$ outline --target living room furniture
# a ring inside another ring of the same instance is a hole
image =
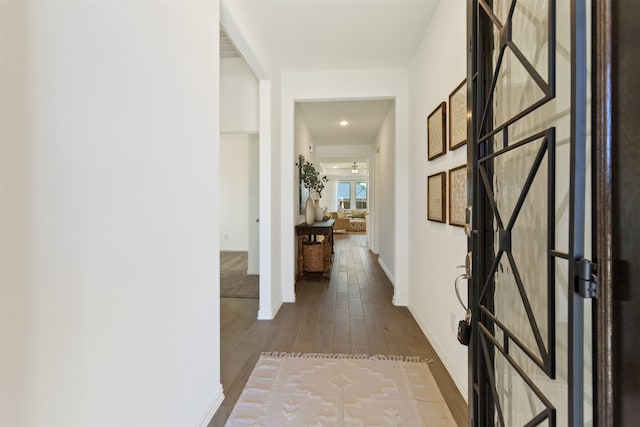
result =
[[[350,220],[346,216],[343,218],[339,218],[337,212],[331,212],[330,214],[331,218],[335,220],[334,227],[334,231],[339,231],[341,230],[348,231],[350,227]]]
[[[334,226],[334,230],[342,230],[354,232],[366,232],[367,228],[367,218],[368,212],[364,210],[339,210],[336,212],[331,212],[330,215],[336,222]]]
[[[329,278],[332,264],[333,250],[333,243],[334,219],[330,219],[325,221],[318,221],[313,224],[299,224],[295,228],[298,246],[298,250],[297,279],[302,278],[307,273],[322,273],[323,278]]]
[[[366,210],[351,209],[347,214],[347,216],[350,220],[350,224],[349,231],[356,232],[365,232],[367,228],[367,222],[366,217],[368,214]]]
[[[354,232],[365,232],[366,230],[366,219],[364,218],[350,218],[349,221],[349,231]]]

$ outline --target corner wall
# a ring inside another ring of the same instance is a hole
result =
[[[223,399],[219,370],[218,161],[219,134],[218,1],[196,2],[0,2],[0,204],[0,334],[0,426],[206,426]]]
[[[426,125],[427,117],[442,100],[448,102],[449,93],[466,77],[466,1],[441,1],[438,6],[411,62],[409,71],[410,99],[410,231],[410,272],[411,282],[409,308],[441,358],[464,398],[467,399],[467,348],[460,345],[456,339],[457,321],[464,317],[464,312],[456,298],[454,290],[454,278],[463,271],[455,267],[464,263],[467,246],[467,240],[462,228],[427,220],[427,177],[432,174],[448,170],[466,163],[466,148],[463,147],[431,161],[427,161],[427,140]]]
[[[260,197],[259,204],[260,304],[257,318],[266,320],[274,317],[282,303],[280,267],[277,257],[281,250],[280,229],[281,224],[280,215],[279,169],[280,163],[280,151],[277,143],[280,139],[280,77],[274,65],[270,63],[270,56],[263,39],[257,34],[251,21],[246,19],[245,9],[251,7],[248,3],[231,0],[220,0],[220,21],[234,42],[249,66],[258,79],[259,169],[259,187]]]

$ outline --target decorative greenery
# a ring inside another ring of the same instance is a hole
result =
[[[300,167],[301,173],[301,179],[303,184],[310,192],[315,191],[318,195],[320,199],[322,191],[325,187],[325,183],[329,181],[326,175],[321,177],[319,172],[318,172],[313,164],[305,160],[303,156],[300,156],[300,164],[295,164]]]

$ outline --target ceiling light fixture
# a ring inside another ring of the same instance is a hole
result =
[[[339,122],[340,126],[344,127],[348,125],[349,124],[348,121],[344,120],[343,120]]]
[[[358,174],[359,172],[359,168],[355,161],[352,167],[351,173],[354,174]]]

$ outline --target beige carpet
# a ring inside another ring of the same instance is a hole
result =
[[[416,359],[399,356],[376,356],[307,354],[263,353],[257,363],[225,426],[434,426],[457,426],[435,382],[427,364]]]

